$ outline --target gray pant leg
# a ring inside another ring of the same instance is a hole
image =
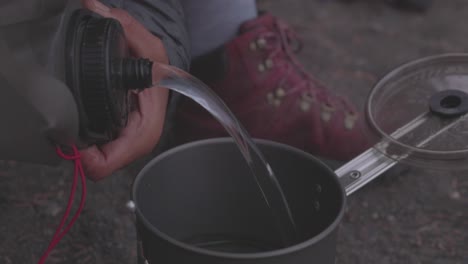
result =
[[[215,49],[229,41],[237,35],[239,27],[242,23],[257,16],[257,8],[255,0],[181,0],[182,5],[186,14],[187,22],[192,45],[192,57],[198,57]]]
[[[175,66],[184,70],[188,70],[190,63],[190,43],[185,21],[185,17],[183,9],[178,0],[141,0],[137,1],[133,0],[103,0],[104,4],[124,9],[146,27],[150,31],[161,39],[165,46],[169,58],[170,64]]]

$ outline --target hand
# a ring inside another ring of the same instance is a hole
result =
[[[137,97],[138,109],[130,114],[128,124],[122,131],[117,139],[102,146],[92,146],[81,151],[82,163],[88,177],[94,181],[98,181],[106,177],[137,159],[151,152],[158,142],[162,133],[169,93],[167,89],[158,87],[145,90],[134,95]],[[147,30],[135,19],[130,16],[126,11],[115,8],[109,8],[97,0],[82,0],[83,5],[88,9],[104,17],[114,18],[120,22],[126,35],[129,46],[133,54],[137,57],[144,57],[156,62],[164,63],[168,64],[168,58],[164,47],[162,41]]]

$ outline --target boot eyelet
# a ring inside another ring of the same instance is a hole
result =
[[[269,92],[267,95],[267,100],[268,104],[273,105],[275,107],[279,107],[281,105],[282,101],[282,97],[276,96],[278,95],[272,92]]]
[[[265,65],[267,69],[269,69],[273,68],[274,64],[274,61],[271,59],[267,59],[264,64]]]
[[[321,105],[321,117],[323,121],[327,122],[331,120],[333,113],[335,110],[335,109],[330,103],[326,102]]]
[[[350,112],[346,112],[346,116],[344,120],[344,125],[347,130],[352,130],[355,126],[356,122],[358,118],[358,115],[355,113]]]
[[[261,49],[262,49],[266,46],[267,42],[265,38],[259,38],[257,41],[257,46]]]
[[[304,92],[301,97],[303,98],[301,99],[309,102],[314,102],[315,100],[315,96],[309,92]]]
[[[333,112],[335,111],[335,107],[331,104],[327,102],[326,102],[322,104],[322,110],[328,112]]]
[[[311,108],[311,107],[315,100],[315,97],[309,92],[305,92],[303,93],[302,93],[299,104],[300,109],[304,112],[308,112]]]
[[[276,91],[276,96],[279,98],[281,98],[285,96],[286,94],[285,89],[284,91],[283,87],[280,86]]]
[[[308,112],[311,108],[311,102],[306,100],[301,100],[299,104],[300,109],[304,112]]]
[[[332,113],[330,112],[324,111],[326,112],[322,112],[321,115],[321,119],[325,122],[326,122],[330,121],[332,117]]]
[[[261,62],[258,66],[258,71],[263,72],[267,71],[266,70],[266,68],[264,64],[262,63]]]
[[[270,92],[270,93],[267,94],[267,102],[271,104],[272,104],[272,103],[275,99],[275,98],[274,94]]]
[[[348,117],[357,119],[358,118],[358,114],[355,112],[350,111],[346,111],[346,114]]]
[[[255,42],[251,42],[249,46],[250,50],[255,51],[257,50],[257,44]]]
[[[278,98],[273,101],[273,106],[278,107],[281,105],[281,99],[278,99]]]

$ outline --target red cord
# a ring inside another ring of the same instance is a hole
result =
[[[81,157],[78,149],[76,146],[72,146],[73,154],[69,155],[65,154],[59,146],[56,150],[58,155],[65,160],[74,161],[74,172],[73,181],[69,198],[65,213],[64,214],[59,225],[56,230],[54,235],[48,247],[39,261],[38,264],[44,264],[47,258],[60,241],[66,234],[71,228],[76,221],[82,211],[84,207],[86,195],[86,180],[84,172],[81,161]],[[82,193],[79,208],[67,226],[63,229],[64,224],[69,216],[76,191],[78,178],[81,175]]]

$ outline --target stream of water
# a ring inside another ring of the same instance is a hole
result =
[[[224,127],[229,134],[233,137],[240,151],[248,164],[266,203],[271,210],[275,223],[283,241],[285,247],[294,244],[296,239],[296,226],[286,198],[280,185],[271,167],[266,160],[249,135],[222,100],[207,86],[202,82],[191,75],[174,67],[155,63],[153,67],[153,79],[158,81],[154,84],[166,88],[181,94],[190,98],[199,104],[215,117]]]

